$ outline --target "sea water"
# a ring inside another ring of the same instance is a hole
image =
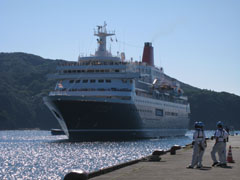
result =
[[[130,141],[110,142],[68,142],[66,135],[56,136],[52,136],[50,131],[24,130],[26,131],[0,131],[0,179],[8,180],[23,179],[43,179],[41,180],[50,179],[58,180],[63,179],[64,175],[74,169],[81,169],[87,172],[91,172],[114,165],[143,157],[151,154],[155,150],[165,150],[176,144],[182,146],[191,143],[192,139],[192,131],[187,132],[186,136],[180,137],[173,137],[158,139],[154,139]],[[209,137],[214,133],[211,131],[207,131],[207,136]]]

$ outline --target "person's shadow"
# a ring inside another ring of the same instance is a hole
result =
[[[232,166],[227,166],[229,165],[225,166],[220,166],[220,168],[223,168],[232,169]]]
[[[210,170],[213,168],[209,166],[204,166],[201,168],[198,169],[201,170]],[[225,166],[216,166],[216,168],[221,168],[232,169],[232,166],[227,166],[229,165]]]
[[[213,168],[209,166],[204,166],[198,169],[201,170],[211,170]]]

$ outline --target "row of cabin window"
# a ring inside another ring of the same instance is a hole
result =
[[[166,110],[165,112],[163,111],[163,109],[155,109],[155,114],[156,116],[163,116],[163,114],[167,115],[167,116],[178,116],[178,113],[175,113],[175,112],[167,112]],[[164,112],[164,113],[163,112]]]
[[[141,112],[152,113],[152,110],[140,109],[131,109],[132,111],[137,112]]]
[[[104,69],[98,70],[100,69],[92,70],[94,69],[90,69],[86,70],[64,70],[63,73],[86,73],[84,72],[91,73],[95,73],[93,72],[97,73],[102,72],[100,73],[107,72],[120,72],[120,70],[118,69]]]
[[[80,66],[87,65],[85,66],[92,65],[125,65],[130,63],[126,62],[108,62],[96,61],[93,61],[89,62],[84,62],[78,63],[80,62],[64,63],[60,63],[59,66]]]
[[[150,73],[152,71],[148,68],[149,69],[144,68],[140,68],[140,66],[137,70],[138,72],[145,73]]]
[[[131,89],[124,88],[120,89],[116,88],[110,88],[106,89],[102,88],[94,89],[96,88],[81,88],[83,89],[71,88],[73,89],[68,89],[68,91],[120,91],[127,92],[131,92]]]
[[[84,79],[83,81],[82,79],[82,83],[88,83],[88,82],[92,83],[96,83],[97,80],[98,82],[99,83],[104,83],[104,79],[100,79],[96,80],[97,79],[93,79],[87,80],[89,79]],[[111,79],[106,79],[105,82],[107,83],[111,83],[112,82]],[[127,83],[128,81],[127,79],[122,79],[123,84],[124,83]],[[80,83],[81,81],[81,80],[75,80],[75,83]],[[69,80],[69,83],[74,83],[74,80]],[[130,84],[131,83],[134,81],[130,80],[129,79]]]
[[[165,112],[165,115],[172,116],[178,116],[178,113],[172,112]]]
[[[88,83],[88,81],[91,83],[95,83],[96,81],[96,79],[92,79],[88,80],[89,79],[84,79],[83,81],[82,79],[82,83]],[[99,78],[98,83],[104,83],[104,79],[100,79]],[[106,79],[105,82],[107,83],[111,83],[111,80],[110,79]],[[81,81],[81,80],[75,80],[75,83],[80,83]],[[69,80],[69,83],[74,83],[74,80]]]
[[[84,66],[95,65],[125,65],[129,64],[142,65],[147,66],[149,65],[144,62],[137,62],[139,61],[131,62],[120,62],[122,61],[116,62],[112,62],[96,61],[92,61],[90,62],[79,62],[63,63],[59,63],[58,66],[81,66],[86,65]],[[162,68],[159,69],[162,71]]]
[[[160,96],[162,95],[156,97],[159,99],[167,99],[172,101],[170,102],[177,102],[181,104],[187,104],[187,101],[183,100],[172,100],[170,97],[166,96]],[[135,93],[136,91],[136,95],[145,97],[149,97],[152,98],[152,95],[148,94],[149,93],[141,92],[136,90]],[[185,109],[185,107],[183,107],[172,105],[164,104],[164,106],[172,107],[177,108]],[[160,103],[156,103],[144,101],[139,100],[139,102],[146,103],[158,104]]]
[[[158,103],[149,101],[140,100],[136,100],[136,102],[148,103],[151,104],[162,105],[162,103]]]

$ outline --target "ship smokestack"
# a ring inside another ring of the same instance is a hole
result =
[[[148,42],[145,42],[144,49],[143,53],[142,62],[144,62],[151,66],[154,66],[154,55],[153,50],[152,43]]]

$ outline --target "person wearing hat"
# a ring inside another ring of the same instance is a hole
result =
[[[212,167],[213,166],[217,165],[218,166],[225,167],[227,166],[226,159],[226,143],[228,138],[228,134],[224,128],[223,127],[223,123],[220,121],[218,121],[217,124],[217,129],[214,134],[214,136],[215,140],[216,140],[211,152],[211,157],[213,161]],[[218,153],[219,158],[219,162],[216,157],[216,153]]]
[[[197,164],[197,168],[202,168],[202,159],[206,145],[205,134],[203,128],[204,126],[202,122],[195,122],[195,130],[193,134],[193,143],[192,141],[193,149],[192,161],[191,164],[186,168],[194,168]]]

